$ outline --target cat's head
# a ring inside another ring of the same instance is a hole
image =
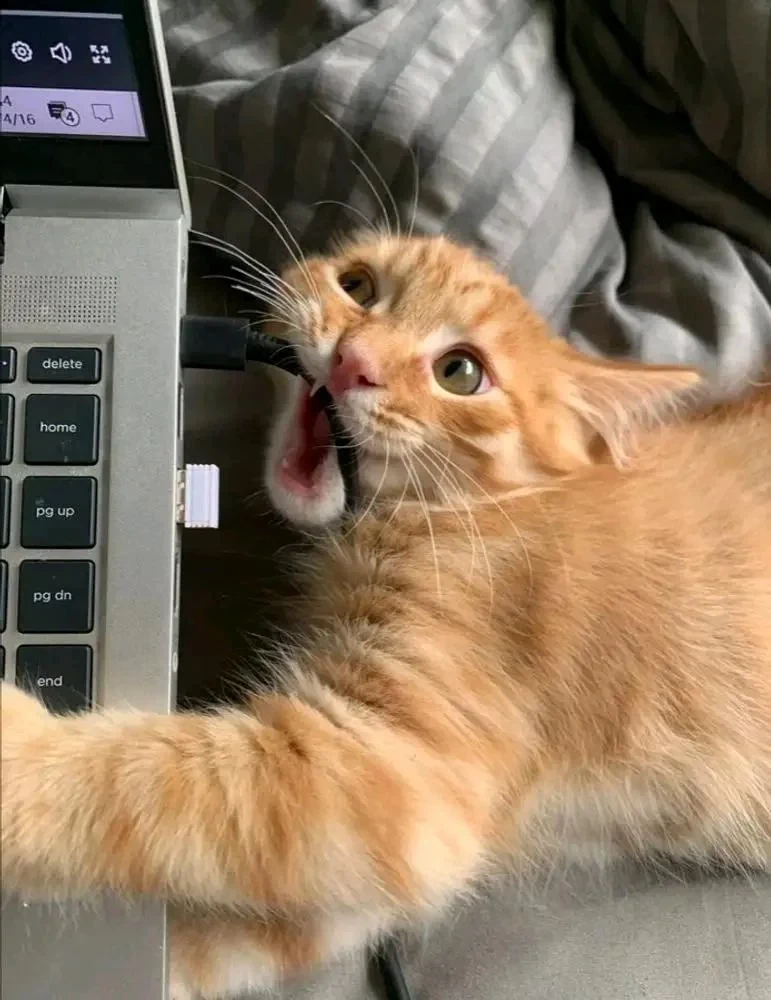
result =
[[[277,295],[280,317],[275,331],[295,342],[305,369],[331,392],[343,420],[359,446],[360,474],[365,494],[397,498],[405,495],[439,504],[500,493],[575,471],[607,456],[620,460],[631,428],[641,415],[658,412],[679,393],[698,382],[699,376],[690,370],[598,361],[579,354],[551,334],[545,323],[507,281],[477,255],[442,238],[388,238],[365,236],[347,244],[338,254],[309,259],[307,265],[287,271]],[[330,443],[328,423],[307,386],[295,379],[273,429],[267,464],[267,486],[272,502],[291,522],[307,527],[323,527],[341,516],[344,500],[342,482]]]

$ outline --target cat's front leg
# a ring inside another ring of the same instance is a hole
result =
[[[299,694],[256,697],[243,709],[204,714],[95,713],[64,717],[49,716],[27,695],[5,684],[2,691],[2,870],[5,889],[82,893],[113,889],[129,894],[143,893],[208,906],[242,907],[258,913],[338,908],[367,914],[390,913],[393,920],[441,905],[474,876],[485,855],[497,788],[476,740],[462,741],[458,719],[434,700],[426,726],[433,743],[330,691],[319,691],[315,705]]]

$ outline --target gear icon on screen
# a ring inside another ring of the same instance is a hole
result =
[[[16,40],[11,45],[11,53],[16,60],[25,63],[31,61],[33,54],[33,50],[29,44],[21,40]]]

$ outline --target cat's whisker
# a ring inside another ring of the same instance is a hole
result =
[[[401,236],[401,232],[398,206],[389,186],[369,155],[365,151],[358,141],[345,128],[318,105],[314,103],[314,107],[323,118],[343,135],[354,147],[360,154],[371,170],[374,176],[382,186],[393,210],[397,236]],[[384,211],[384,217],[390,231],[390,219],[382,200],[376,193],[372,182],[362,173],[376,196]],[[360,170],[356,163],[352,163],[356,169]]]
[[[490,612],[492,612],[494,600],[494,583],[491,564],[485,540],[477,523],[470,505],[464,496],[457,481],[448,475],[449,464],[446,460],[441,471],[443,477],[451,478],[457,498],[463,506],[467,515],[471,535],[466,534],[472,546],[470,576],[473,577],[476,557],[476,541],[479,541],[485,563],[489,587],[490,605]],[[435,466],[438,460],[427,451],[423,457]],[[454,512],[463,526],[463,522],[455,507],[451,505],[450,510]],[[437,481],[436,486],[446,498],[446,492]]]
[[[285,356],[292,358],[296,352],[293,343],[287,343],[286,345],[276,349],[274,356],[275,361],[283,360]],[[290,380],[295,381],[293,380],[297,377],[283,370],[274,364],[267,367],[275,374],[279,374]],[[248,324],[248,328],[252,329],[259,324],[256,322]]]
[[[442,600],[442,589],[441,585],[438,555],[435,536],[429,508],[425,498],[425,494],[416,471],[409,455],[405,453],[404,457],[405,467],[415,489],[426,523],[432,550],[436,578],[437,594],[440,601]]]
[[[265,310],[240,310],[238,314],[246,318],[251,317],[247,324],[247,330],[262,330],[268,322],[284,328],[283,336],[287,337],[300,332],[294,318],[266,303],[270,307]]]
[[[304,275],[309,285],[316,302],[320,304],[321,300],[320,293],[297,242],[283,222],[282,222],[292,242],[288,241],[277,225],[248,198],[239,191],[220,181],[200,175],[193,175],[190,179],[209,183],[229,193],[234,197],[241,201],[248,207],[271,228],[299,269]],[[267,201],[259,192],[254,192],[263,202]],[[250,190],[254,191],[249,185],[245,185]],[[297,248],[296,252],[292,244]]]
[[[239,268],[233,268],[234,272],[241,276],[230,279],[247,285],[264,296],[266,302],[282,303],[292,314],[297,311],[298,302],[289,297],[285,291],[278,286],[269,283],[263,278],[253,276],[248,272]]]
[[[260,267],[259,279],[280,291],[285,295],[300,304],[304,302],[303,296],[287,282],[271,271],[266,267]],[[255,277],[250,271],[232,265],[233,272],[249,277]]]
[[[269,320],[278,324],[286,327],[291,330],[298,331],[295,321],[284,316],[278,316],[271,310],[240,309],[237,314],[247,317],[254,317],[247,325],[247,329],[255,329],[263,325],[265,321]]]
[[[258,268],[265,267],[248,254],[227,241],[193,229],[191,243],[223,253],[240,261],[247,268],[259,274]]]
[[[413,168],[414,188],[410,221],[407,232],[407,237],[412,238],[417,215],[419,200],[420,176],[418,158],[417,154],[411,146],[407,146],[412,160]]]
[[[406,474],[401,494],[395,503],[389,515],[382,524],[381,535],[385,529],[389,527],[397,516],[405,501],[410,484],[410,479]]]
[[[335,445],[336,450],[355,450],[359,451],[369,443],[372,439],[372,434],[370,436],[360,441],[352,440],[347,443],[339,443]]]
[[[376,437],[374,432],[367,433],[363,431],[358,433],[351,433],[349,430],[348,435],[350,439],[348,443],[337,443],[335,446],[337,450],[352,450],[360,452]]]
[[[377,501],[380,493],[386,480],[389,468],[390,454],[390,447],[387,437],[385,441],[386,452],[383,470],[378,484],[368,504],[347,532],[349,534],[355,531],[366,518]]]
[[[570,310],[588,309],[600,306],[604,303],[607,297],[613,298],[630,307],[646,308],[644,297],[662,290],[662,282],[651,284],[632,285],[621,290],[615,289],[610,289],[610,295],[606,296],[603,292],[596,288],[588,289],[576,293],[570,306]],[[639,299],[639,301],[629,301],[633,299]]]
[[[248,296],[263,301],[268,302],[264,289],[256,285],[241,283],[243,282],[233,282],[232,286],[234,290],[239,291]]]
[[[313,203],[311,207],[320,207],[326,205],[332,205],[337,206],[356,215],[362,219],[368,229],[378,236],[379,231],[372,221],[368,218],[364,212],[347,203],[332,199],[323,199]]]
[[[647,292],[661,290],[661,281],[655,284],[650,284],[638,286],[634,288],[627,288],[615,292],[616,298],[626,298],[637,292]],[[600,294],[596,288],[589,288],[581,291],[575,294],[574,299],[585,298],[589,298]],[[602,281],[606,274],[602,273],[592,279],[595,285]]]
[[[296,310],[292,304],[273,296],[276,294],[257,284],[238,281],[231,279],[231,288],[257,300],[268,307],[268,316],[283,320],[290,325],[298,329]]]
[[[207,233],[201,230],[191,229],[191,242],[195,245],[199,245],[220,251],[240,260],[248,267],[256,268],[263,265],[248,253],[231,242],[212,234]]]
[[[242,316],[253,317],[263,319],[271,319],[274,314],[268,309],[243,308],[238,310],[237,314]]]
[[[390,235],[390,223],[388,213],[384,202],[374,185],[361,166],[355,162],[351,162],[353,167],[368,186],[380,209],[384,219],[386,227],[386,235]]]
[[[301,303],[306,298],[293,286],[272,269],[262,262],[252,258],[248,268],[259,276],[277,284],[281,287],[289,294],[297,298]]]
[[[533,576],[533,568],[528,549],[522,532],[502,506],[500,502],[496,499],[469,473],[448,457],[451,467],[464,477],[484,497],[498,509],[519,539],[528,566],[530,583],[532,588]],[[425,447],[435,452],[441,457],[442,453],[426,442]]]
[[[304,274],[314,292],[316,301],[320,303],[320,294],[311,274],[299,243],[280,214],[268,199],[253,186],[241,178],[220,168],[214,167],[187,157],[189,162],[201,168],[209,170],[231,180],[245,188],[272,212],[277,224],[283,227],[286,238],[282,234],[276,225],[261,212],[246,198],[234,189],[222,183],[198,174],[192,178],[217,184],[222,188],[237,196],[254,210],[259,217],[269,224],[286,248],[293,260]],[[289,246],[287,238],[295,248],[296,254]]]
[[[468,526],[462,517],[460,512],[452,500],[451,496],[442,484],[442,480],[447,478],[447,468],[440,469],[440,478],[438,479],[431,469],[416,451],[413,456],[433,482],[435,488],[440,497],[446,501],[442,508],[449,511],[453,514],[464,531],[471,547],[471,554],[468,586],[471,586],[476,566],[476,536],[474,530],[475,526],[470,518]],[[425,453],[424,458],[436,468],[436,461],[429,455]],[[470,516],[470,511],[467,505],[467,516]]]
[[[489,586],[489,613],[492,614],[494,602],[495,591],[495,587],[491,564],[486,541],[478,524],[472,508],[457,480],[453,480],[457,497],[460,502],[466,511],[469,519],[469,523],[476,535],[480,546],[484,563]]]
[[[284,293],[279,289],[259,282],[244,282],[239,279],[233,279],[235,288],[235,281],[251,289],[273,309],[280,315],[286,318],[293,316],[296,312],[296,304]]]
[[[296,313],[279,302],[260,294],[259,296],[260,302],[265,308],[261,310],[250,309],[246,310],[241,310],[239,314],[244,315],[260,316],[265,320],[274,320],[281,323],[300,332],[301,327],[298,325]]]
[[[249,286],[254,288],[254,292],[269,305],[272,307],[272,311],[260,313],[266,317],[283,317],[283,321],[291,325],[296,326],[296,321],[291,317],[291,313],[280,309],[279,303],[271,300],[256,286]],[[239,285],[235,283],[231,275],[220,273],[212,273],[201,276],[201,280],[221,280],[226,282],[231,289],[236,290],[240,290]],[[256,314],[255,310],[239,310],[239,315],[249,312],[249,314]]]
[[[272,304],[272,299],[269,298],[268,291],[272,292],[275,290],[266,288],[262,283],[264,279],[258,275],[253,275],[249,272],[245,271],[242,273],[250,279],[248,283],[251,290],[248,294],[252,297],[259,297]],[[227,281],[230,287],[236,288],[232,274],[213,274],[206,277],[217,278]],[[199,241],[201,245],[207,246],[212,249],[219,251],[225,249],[212,244],[210,244]],[[290,314],[296,314],[297,304],[289,303]]]
[[[232,274],[213,272],[201,276],[201,280],[209,281],[210,280],[221,280],[226,282],[231,286],[234,280]]]

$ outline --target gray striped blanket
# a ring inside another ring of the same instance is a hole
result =
[[[445,232],[482,249],[550,317],[556,329],[589,350],[717,366],[728,379],[756,371],[771,343],[771,0],[354,0],[161,0],[185,153],[247,181],[268,198],[306,251],[324,247],[332,234],[390,215],[424,233]],[[191,182],[196,225],[279,268],[286,250],[265,220],[232,194],[205,182]]]

